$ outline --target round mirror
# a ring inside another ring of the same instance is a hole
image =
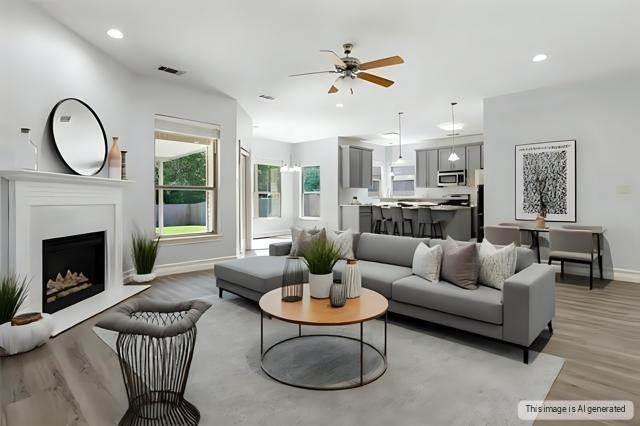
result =
[[[88,176],[98,174],[102,169],[106,161],[107,153],[107,141],[103,126],[95,112],[85,103],[77,99],[69,98],[58,102],[52,110],[50,121],[51,132],[55,146],[63,162],[76,174]]]

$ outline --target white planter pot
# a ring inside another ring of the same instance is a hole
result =
[[[13,355],[29,351],[46,343],[53,331],[54,327],[54,322],[51,316],[45,313],[42,319],[25,325],[17,326],[11,326],[10,322],[0,324],[0,356]]]
[[[156,275],[153,271],[152,273],[144,274],[135,274],[131,277],[134,282],[141,283],[150,282],[156,278]]]
[[[330,294],[330,289],[333,282],[333,273],[319,275],[315,274],[309,273],[309,283],[310,293],[311,297],[316,298],[328,298]]]

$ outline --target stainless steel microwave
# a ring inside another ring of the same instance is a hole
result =
[[[465,185],[465,170],[449,170],[447,171],[438,171],[438,187],[453,186],[461,186]]]

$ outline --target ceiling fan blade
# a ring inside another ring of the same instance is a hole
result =
[[[361,79],[368,81],[372,83],[380,85],[384,87],[388,87],[394,84],[394,81],[389,80],[381,77],[364,72],[359,72],[357,75],[358,78]]]
[[[346,65],[338,55],[337,53],[331,50],[320,50],[320,52],[325,53],[326,53],[329,58],[334,64],[335,65],[341,67],[346,67]]]
[[[302,73],[289,75],[289,77],[301,76],[318,74],[333,73],[338,73],[338,71],[332,70],[328,71],[320,71],[316,72]]]
[[[383,67],[401,64],[405,61],[399,56],[394,56],[386,58],[359,64],[359,70],[366,70]]]
[[[332,85],[328,91],[329,94],[337,93],[338,91],[338,89],[334,86],[336,85]]]

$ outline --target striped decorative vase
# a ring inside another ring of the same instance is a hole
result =
[[[359,268],[358,263],[356,259],[348,259],[344,271],[343,282],[346,286],[347,292],[347,298],[356,298],[360,297],[361,289],[361,274]]]

